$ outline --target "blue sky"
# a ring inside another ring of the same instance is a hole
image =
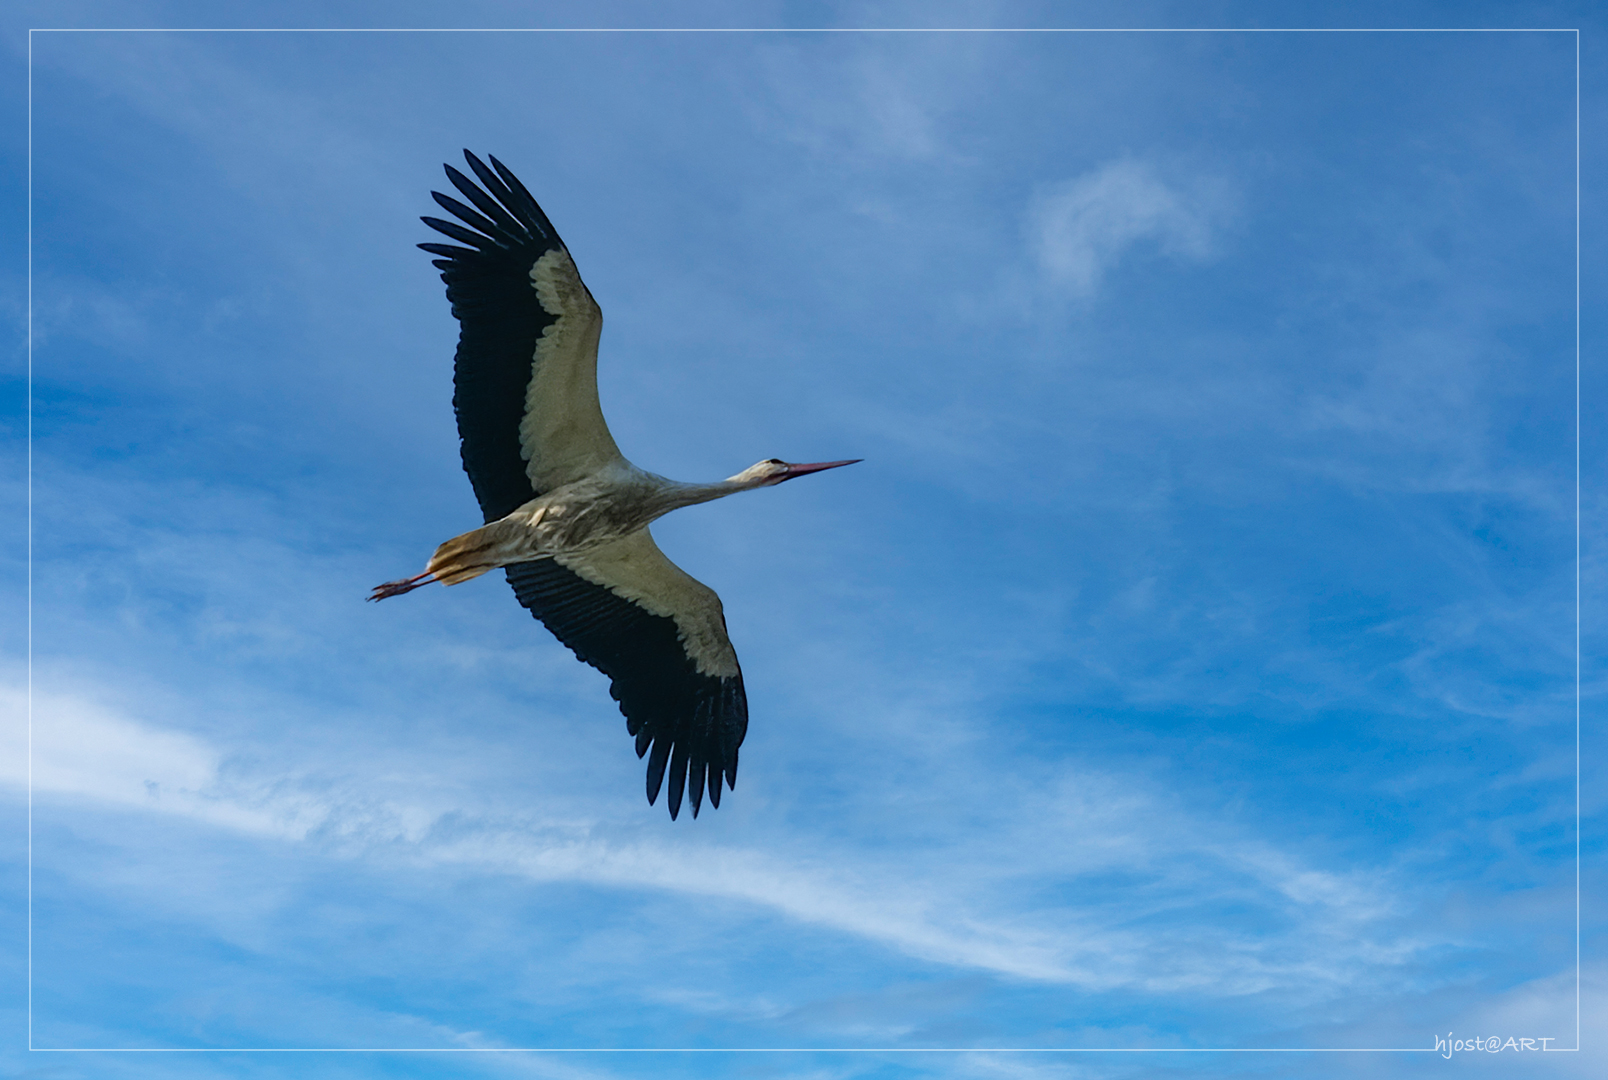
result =
[[[25,534],[7,533],[5,696],[5,1075],[37,1077],[1060,1077],[1418,1075],[1431,1055],[827,1053],[830,1048],[1412,1047],[1473,1034],[1575,1040],[1575,38],[1569,34],[34,34],[32,42],[33,607],[32,1038],[35,1047],[798,1048],[793,1054],[27,1054]],[[362,597],[480,519],[457,457],[449,394],[454,325],[416,220],[462,146],[499,156],[543,202],[606,314],[599,387],[617,442],[639,466],[686,480],[724,477],[760,458],[867,460],[856,468],[675,514],[654,530],[668,555],[722,594],[753,711],[739,785],[718,810],[676,822],[641,798],[641,769],[601,676],[575,662],[492,577],[375,607]],[[1275,5],[901,8],[792,4],[651,9],[482,6],[463,25],[1275,25]],[[1600,375],[1589,364],[1599,294],[1589,205],[1585,226],[1584,1025],[1601,1031],[1599,702]],[[217,15],[205,5],[41,5],[7,21],[5,64],[23,87],[28,25],[380,25],[364,6]],[[14,96],[7,144],[8,516],[25,507],[25,114]],[[1583,6],[1418,6],[1393,24],[1582,26]],[[1482,1068],[1593,1076],[1602,1053],[1486,1057]],[[1587,133],[1601,122],[1597,22],[1584,24]],[[1383,7],[1349,5],[1329,25],[1378,24]],[[437,24],[430,7],[401,5],[383,25]]]

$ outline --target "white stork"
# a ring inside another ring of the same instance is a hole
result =
[[[707,783],[710,802],[718,808],[722,785],[734,786],[739,750],[748,723],[743,680],[717,595],[663,556],[647,526],[668,511],[855,462],[793,464],[767,459],[725,480],[698,485],[678,482],[638,469],[619,452],[600,411],[595,365],[603,317],[554,228],[522,183],[493,156],[490,169],[466,149],[465,158],[485,190],[448,164],[446,176],[475,208],[433,191],[435,201],[469,227],[427,216],[423,223],[466,246],[420,243],[435,259],[461,330],[455,361],[454,401],[464,466],[488,524],[440,544],[421,575],[379,585],[368,599],[381,600],[435,581],[451,586],[503,566],[519,602],[584,662],[607,674],[639,756],[648,755],[646,798],[653,804],[668,770],[670,817],[676,818],[687,785],[695,818]]]

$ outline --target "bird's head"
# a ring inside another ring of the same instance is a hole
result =
[[[735,482],[754,487],[772,486],[799,476],[856,463],[862,459],[857,459],[816,463],[787,463],[775,458],[759,462],[731,478]]]

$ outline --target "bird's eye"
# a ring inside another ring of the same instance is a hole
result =
[[[778,459],[776,459],[767,459],[766,464],[777,465],[781,465],[786,463]]]

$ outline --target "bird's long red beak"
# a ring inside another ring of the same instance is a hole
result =
[[[830,462],[791,464],[787,465],[785,474],[781,477],[783,481],[812,473],[857,463],[865,459],[852,459]]]

